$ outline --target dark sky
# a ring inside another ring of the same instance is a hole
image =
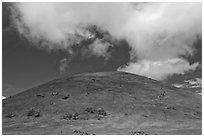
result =
[[[18,33],[12,26],[9,19],[9,11],[5,3],[3,3],[3,9],[2,13],[3,21],[2,25],[3,29],[2,36],[3,41],[2,48],[2,52],[3,56],[2,59],[3,67],[2,65],[3,85],[3,95],[8,96],[32,87],[43,83],[61,76],[66,75],[77,73],[99,71],[114,71],[120,66],[127,62],[129,60],[128,49],[127,43],[123,42],[118,43],[118,45],[112,49],[112,58],[106,62],[102,57],[89,56],[83,57],[80,53],[73,56],[71,61],[69,63],[66,73],[62,75],[59,72],[59,61],[64,58],[69,57],[69,54],[65,51],[60,50],[56,51],[49,51],[41,49],[38,49],[21,36]],[[120,58],[118,61],[118,56]],[[119,56],[124,55],[121,57]]]
[[[72,56],[68,66],[65,74],[59,74],[59,63],[61,59],[66,58],[70,58],[68,52],[60,50],[50,51],[42,49],[38,49],[23,37],[19,35],[17,31],[13,28],[9,19],[10,14],[6,4],[4,2],[2,5],[2,53],[2,71],[3,79],[2,77],[3,96],[8,96],[13,95],[22,91],[51,80],[62,76],[77,73],[99,71],[115,71],[119,66],[123,65],[128,62],[129,58],[128,50],[129,52],[128,44],[124,41],[120,41],[114,44],[118,45],[111,48],[111,57],[108,61],[101,57],[92,56],[92,55],[83,57],[81,52]],[[181,75],[176,75],[166,80],[166,82],[179,82],[186,78],[190,78],[201,77],[201,67],[194,72],[188,72],[185,76]],[[188,60],[193,62],[198,60],[201,64],[202,58],[202,42],[201,40],[196,43],[197,50],[195,56],[191,57],[188,57]]]

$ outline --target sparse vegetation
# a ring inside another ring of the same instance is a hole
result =
[[[149,115],[143,114],[142,115],[142,116],[147,118],[148,116]]]
[[[129,133],[132,135],[146,135],[148,134],[143,131],[133,131]]]
[[[50,102],[50,105],[54,105],[55,103],[54,102]]]
[[[58,95],[58,92],[53,92],[52,91],[51,96],[55,96]]]
[[[79,118],[79,114],[78,113],[74,113],[72,116],[73,121],[74,120],[78,120]]]
[[[40,117],[41,116],[40,111],[41,110],[37,109],[32,108],[28,111],[27,116],[29,116]]]
[[[97,134],[85,132],[77,130],[74,130],[73,132],[74,134],[85,135],[95,135]]]
[[[42,93],[39,93],[35,96],[44,98],[46,96]]]
[[[72,119],[72,115],[70,114],[65,114],[63,117],[63,119],[67,120],[71,120]]]
[[[93,79],[91,80],[94,82],[97,80]]]
[[[63,100],[67,100],[70,96],[71,95],[66,95],[62,97]]]
[[[107,116],[107,112],[102,108],[94,109],[96,108],[91,107],[87,107],[84,111],[90,114],[91,115],[92,115],[98,120],[100,120],[106,116]]]
[[[98,115],[107,116],[107,112],[102,108],[100,108],[97,110],[98,114]]]
[[[96,110],[94,108],[90,107],[89,107],[85,109],[85,111],[92,114],[96,113]]]
[[[79,118],[79,114],[78,113],[74,113],[72,114],[65,114],[63,117],[63,119],[68,120],[78,120]]]
[[[165,109],[172,110],[176,110],[176,108],[172,106],[166,106]]]
[[[14,112],[10,112],[5,116],[8,118],[12,118],[16,116]]]
[[[165,97],[166,95],[166,93],[163,89],[158,97],[161,98]]]

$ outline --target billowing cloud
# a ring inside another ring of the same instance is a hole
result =
[[[118,68],[118,71],[123,71],[127,72],[134,73],[148,77],[155,79],[160,80],[164,79],[173,74],[183,74],[187,71],[194,70],[200,65],[197,63],[195,63],[191,65],[187,61],[182,59],[177,58],[175,59],[165,60],[161,61],[157,61],[143,60],[140,62],[135,63],[131,63],[126,66],[121,66],[123,67]]]
[[[128,8],[127,3],[14,3],[12,9],[12,19],[19,33],[26,37],[33,42],[46,42],[50,43],[49,48],[66,48],[75,43],[79,42],[84,39],[92,37],[90,33],[86,29],[87,26],[92,25],[96,25],[105,29],[110,30],[114,29],[114,30],[118,29],[115,25],[121,24],[121,20],[126,16],[118,14],[125,11],[124,7]]]
[[[145,5],[139,12],[135,12],[134,18],[131,18],[127,25],[127,29],[123,33],[128,40],[131,45],[133,49],[132,54],[133,58],[136,54],[139,58],[143,59],[160,60],[161,58],[164,59],[174,58],[182,54],[193,54],[193,49],[192,44],[196,41],[198,36],[201,36],[202,31],[201,26],[202,26],[201,15],[201,4],[197,3],[151,3]]]
[[[120,70],[134,73],[157,79],[162,79],[173,74],[183,74],[189,70],[193,70],[198,66],[198,62],[190,65],[187,60],[178,57],[182,56],[180,55],[191,56],[194,54],[195,49],[193,46],[197,39],[201,38],[202,28],[202,3],[16,3],[11,7],[12,15],[12,21],[18,32],[32,42],[37,43],[36,45],[45,47],[49,49],[64,49],[72,53],[71,46],[76,45],[85,39],[89,39],[94,37],[87,28],[89,25],[95,25],[100,28],[109,32],[112,38],[123,39],[127,41],[131,49],[130,53],[131,57],[127,67],[119,68]],[[106,53],[109,46],[106,42],[102,42],[97,40],[88,47],[92,54],[99,56],[109,55]],[[157,72],[161,70],[161,74]]]
[[[105,41],[105,42],[100,41],[102,40],[97,39],[94,41],[95,42],[89,45],[89,49],[91,50],[92,54],[96,55],[97,56],[101,56],[105,58],[106,60],[110,58],[110,54],[107,52],[108,48],[113,46],[113,45]]]

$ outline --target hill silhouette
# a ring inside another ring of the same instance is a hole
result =
[[[71,76],[67,76],[51,81],[18,94],[3,100],[3,107],[2,111],[3,123],[3,134],[201,134],[202,130],[202,96],[187,90],[181,90],[171,86],[165,85],[158,81],[145,77],[123,72],[98,72],[96,73],[90,73],[76,74]]]

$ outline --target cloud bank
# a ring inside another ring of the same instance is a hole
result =
[[[157,61],[143,60],[136,63],[131,63],[126,66],[120,66],[122,67],[118,68],[118,71],[123,71],[131,73],[133,73],[141,75],[155,79],[160,80],[164,79],[169,76],[173,74],[183,74],[187,71],[194,70],[200,65],[197,63],[195,63],[191,65],[187,61],[182,59],[176,58],[177,59],[172,59],[161,61]]]
[[[195,49],[193,45],[199,37],[201,39],[202,29],[202,11],[201,13],[202,3],[16,3],[11,7],[13,24],[21,35],[25,37],[38,46],[44,47],[48,49],[64,49],[72,53],[71,47],[85,39],[89,39],[94,37],[87,28],[89,25],[95,25],[100,28],[109,32],[112,37],[116,39],[124,39],[128,42],[131,49],[130,54],[131,58],[127,66],[119,67],[118,71],[124,71],[142,75],[159,80],[164,79],[174,74],[183,74],[188,71],[196,69],[199,65],[198,63],[191,64],[186,60],[180,57],[182,55],[189,56],[193,56]],[[105,56],[108,51],[109,44],[97,40],[88,47],[91,53],[97,56]]]

